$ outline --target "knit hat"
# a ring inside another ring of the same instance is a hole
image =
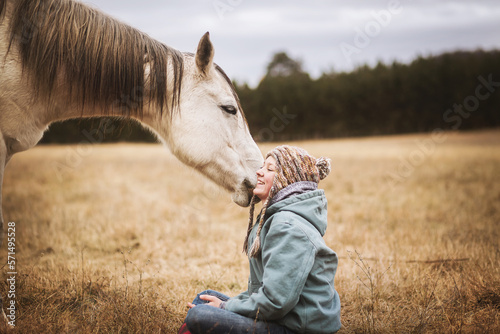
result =
[[[278,192],[294,183],[304,181],[308,181],[317,183],[327,177],[331,170],[331,166],[330,159],[322,157],[317,159],[310,155],[304,150],[300,148],[286,145],[279,146],[267,153],[266,159],[271,156],[276,160],[276,169],[272,187],[266,200],[263,204],[256,238],[249,252],[248,247],[248,239],[253,227],[254,209],[259,200],[257,196],[253,195],[250,205],[250,214],[247,234],[244,245],[244,252],[254,258],[260,251],[260,234],[264,221],[264,217],[268,206],[271,200]]]

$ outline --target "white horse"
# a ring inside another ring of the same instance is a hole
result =
[[[182,162],[196,169],[232,193],[233,201],[242,206],[249,205],[251,190],[256,183],[256,171],[263,162],[262,154],[252,138],[233,85],[220,67],[213,63],[214,49],[207,32],[200,40],[196,54],[182,53],[156,41],[144,34],[96,10],[72,0],[0,0],[0,214],[1,218],[1,186],[5,166],[14,154],[35,146],[51,123],[72,118],[110,116],[133,118],[155,134]],[[0,233],[3,233],[3,219],[0,219]]]

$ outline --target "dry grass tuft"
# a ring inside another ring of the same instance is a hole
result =
[[[6,221],[16,222],[17,294],[18,307],[15,333],[176,333],[186,313],[186,304],[200,291],[210,287],[233,296],[247,288],[247,261],[241,252],[247,221],[247,211],[231,203],[228,195],[193,171],[185,167],[158,145],[119,144],[96,146],[43,146],[15,156],[7,168],[4,186],[4,214]],[[343,333],[495,333],[500,332],[500,163],[500,131],[452,133],[438,143],[431,141],[431,135],[402,136],[293,143],[314,154],[332,157],[334,167],[332,173],[320,186],[326,190],[329,203],[329,228],[324,240],[339,254],[340,262],[336,283],[342,302]],[[6,300],[7,284],[1,284],[1,292]],[[275,145],[261,145],[265,153]],[[5,246],[0,253],[6,259]],[[4,266],[4,282],[8,271]]]

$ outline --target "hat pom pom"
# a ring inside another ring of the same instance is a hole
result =
[[[322,180],[326,178],[329,174],[331,170],[331,160],[328,158],[322,157],[318,159],[317,158],[316,166],[318,169],[320,180]]]

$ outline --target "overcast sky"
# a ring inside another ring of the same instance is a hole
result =
[[[500,49],[500,0],[469,1],[425,0],[343,0],[318,1],[278,0],[257,1],[253,0],[186,0],[182,1],[160,0],[83,0],[87,3],[135,27],[162,42],[181,51],[194,52],[201,36],[208,30],[216,50],[215,60],[232,79],[255,86],[265,74],[266,67],[275,52],[286,51],[291,57],[302,61],[305,70],[315,77],[326,71],[349,71],[362,64],[374,65],[379,60],[388,63],[395,61],[408,62],[420,55],[424,56],[455,50]]]

